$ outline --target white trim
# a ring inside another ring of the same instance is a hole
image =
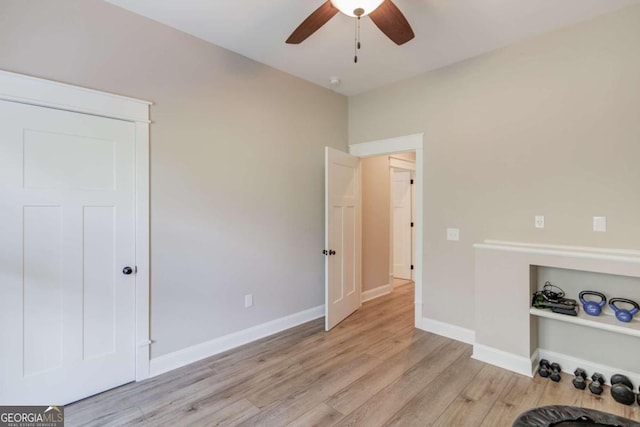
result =
[[[389,158],[389,162],[390,168],[406,170],[411,171],[415,171],[415,161],[410,161],[405,159],[401,159],[390,156]]]
[[[387,284],[375,288],[370,290],[364,291],[361,294],[361,302],[366,302],[391,293],[393,288],[391,284]]]
[[[325,307],[322,305],[252,327],[236,332],[165,355],[152,359],[150,365],[150,376],[153,377],[212,356],[285,330],[324,316]]]
[[[135,234],[135,254],[137,270],[135,279],[136,335],[135,377],[138,382],[149,377],[149,347],[151,343],[149,335],[150,323],[149,271],[150,265],[149,246],[149,110],[150,102],[23,75],[0,70],[0,100],[99,116],[134,122],[135,126]]]
[[[585,313],[584,310],[580,310],[576,316],[569,316],[553,312],[549,310],[539,309],[532,307],[529,311],[531,315],[569,323],[603,330],[616,333],[630,336],[640,338],[640,321],[637,317],[626,323],[617,320],[613,311],[607,307],[603,308],[601,316],[591,316]]]
[[[640,251],[627,249],[605,248],[582,246],[555,245],[549,244],[542,244],[518,242],[494,240],[485,240],[484,243],[492,245],[513,246],[536,248],[556,250],[571,251],[593,252],[600,253],[619,255],[640,256]]]
[[[610,385],[610,379],[613,374],[621,374],[627,376],[636,385],[640,384],[640,373],[636,372],[625,371],[605,365],[595,363],[563,354],[543,349],[539,349],[539,358],[536,358],[535,363],[537,366],[539,359],[546,359],[551,362],[556,362],[560,364],[562,371],[572,376],[577,367],[583,368],[591,376],[595,371],[603,374],[606,380],[606,384]]]
[[[355,144],[349,144],[349,151],[351,155],[359,157],[368,157],[411,151],[423,148],[423,141],[424,133],[410,135]],[[422,163],[416,153],[416,164]]]
[[[391,154],[399,152],[411,151],[415,150],[416,158],[415,185],[418,186],[415,196],[416,210],[415,226],[416,230],[415,263],[414,267],[415,287],[415,307],[414,320],[416,328],[422,321],[423,275],[423,244],[424,228],[423,224],[424,218],[423,212],[424,172],[424,133],[399,137],[349,145],[349,154],[360,157],[368,157]]]
[[[415,326],[419,329],[442,336],[469,344],[475,344],[475,331],[455,325],[427,318],[422,318],[422,321]]]
[[[495,250],[511,252],[528,253],[555,256],[559,256],[576,258],[593,259],[613,261],[623,262],[635,264],[640,264],[640,257],[615,255],[612,255],[603,251],[599,252],[585,251],[581,252],[556,249],[552,249],[520,246],[512,245],[504,245],[481,243],[473,244],[473,248],[480,249]]]
[[[135,174],[136,198],[135,202],[136,218],[135,254],[137,271],[135,277],[136,289],[135,293],[136,317],[136,343],[149,343],[136,346],[136,381],[141,381],[149,377],[150,351],[150,222],[150,183],[149,164],[150,160],[149,145],[149,124],[141,122],[136,122],[136,148],[135,155],[136,169]]]
[[[529,377],[533,377],[533,371],[532,366],[536,363],[534,358],[529,358],[502,351],[494,348],[478,344],[473,345],[473,351],[472,358],[477,360],[509,370]]]
[[[122,96],[57,82],[0,70],[0,99],[7,101],[17,102],[26,104],[94,115],[131,121],[149,123],[149,107],[152,102]]]

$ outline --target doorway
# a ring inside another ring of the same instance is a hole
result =
[[[415,159],[413,175],[414,183],[414,194],[413,207],[414,211],[413,244],[412,256],[413,260],[413,276],[415,301],[414,310],[414,326],[420,328],[422,324],[422,304],[423,240],[423,193],[422,188],[424,165],[423,134],[416,134],[406,136],[349,145],[349,151],[351,155],[364,159],[379,156],[390,156],[398,153],[415,152]],[[388,285],[392,286],[393,280],[392,273],[390,273]],[[393,271],[391,262],[389,257],[389,272]]]

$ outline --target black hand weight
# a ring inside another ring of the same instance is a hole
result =
[[[605,381],[605,379],[603,375],[599,373],[594,373],[592,376],[592,381],[589,385],[589,390],[594,394],[598,395],[602,394],[603,390],[603,386]]]
[[[602,309],[606,303],[606,299],[605,295],[599,292],[593,291],[583,291],[579,293],[579,299],[583,306],[583,311],[589,315],[594,316],[600,316]],[[591,301],[584,298],[585,295],[591,295],[600,298],[600,301]]]
[[[585,370],[581,368],[577,368],[574,373],[575,378],[574,378],[572,382],[575,388],[582,390],[586,388],[587,382],[586,384],[587,375]]]
[[[559,364],[555,362],[551,364],[551,373],[549,376],[550,379],[555,382],[559,382],[561,379],[561,368]]]
[[[551,368],[548,360],[544,359],[541,359],[539,363],[539,368],[538,372],[540,376],[546,378],[550,375],[551,371]]]
[[[616,401],[625,405],[632,405],[636,399],[632,384],[628,377],[620,374],[616,374],[611,377],[611,395]]]

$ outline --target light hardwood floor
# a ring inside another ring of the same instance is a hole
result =
[[[323,319],[316,320],[276,335],[140,383],[132,383],[65,407],[67,426],[127,425],[170,426],[366,426],[510,426],[518,414],[533,407],[551,404],[576,405],[603,410],[640,421],[640,407],[618,405],[610,396],[608,390],[600,397],[573,388],[570,376],[564,374],[560,384],[538,377],[531,379],[471,359],[471,346],[415,329],[413,325],[413,286],[401,286],[388,295],[369,302],[330,332],[323,332]]]

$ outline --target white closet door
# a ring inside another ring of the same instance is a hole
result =
[[[412,207],[411,186],[410,182],[411,178],[411,171],[393,170],[392,174],[393,220],[393,277],[411,280],[412,248]]]
[[[135,125],[129,122],[10,102],[0,101],[0,339],[1,343],[0,404],[43,405],[66,404],[135,379],[135,271],[128,275],[122,272],[128,265],[134,270],[135,214]]]

